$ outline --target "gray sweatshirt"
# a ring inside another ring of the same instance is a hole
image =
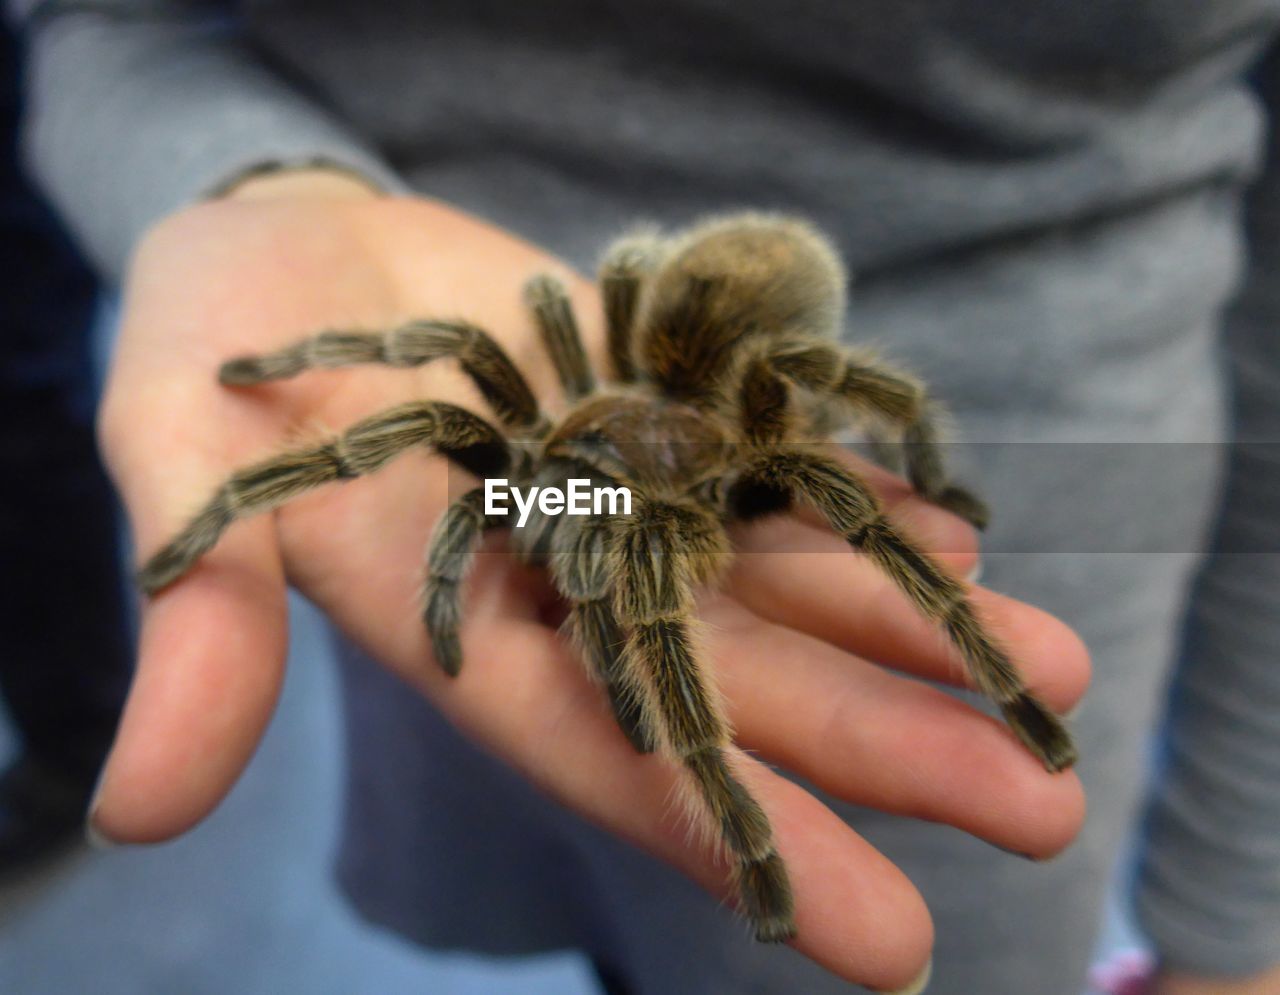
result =
[[[241,3],[9,1],[11,13],[29,27],[33,51],[27,149],[34,170],[104,273],[119,278],[131,246],[150,223],[260,163],[324,160],[459,204],[586,266],[607,237],[639,216],[677,224],[712,209],[748,205],[804,213],[835,234],[856,275],[849,335],[873,337],[935,384],[957,415],[967,473],[993,497],[997,518],[986,542],[989,584],[1055,611],[1083,633],[1095,654],[1096,689],[1077,720],[1092,814],[1079,844],[1047,868],[1023,868],[950,832],[847,809],[846,816],[912,874],[939,919],[936,992],[1078,992],[1111,866],[1142,807],[1146,747],[1174,699],[1140,841],[1136,897],[1142,921],[1165,960],[1202,972],[1240,974],[1280,961],[1280,464],[1267,443],[1280,436],[1279,180],[1265,173],[1242,224],[1245,186],[1263,162],[1266,103],[1280,88],[1247,80],[1280,20],[1277,0],[1062,2],[655,0],[641,4],[477,0],[245,0]],[[784,952],[757,950],[673,880],[661,895],[686,946],[663,935],[665,958],[643,955],[654,936],[617,912],[618,894],[652,895],[664,872],[542,812],[528,816],[562,832],[612,903],[575,888],[519,887],[510,854],[530,833],[495,834],[477,790],[459,793],[446,813],[406,804],[446,751],[465,751],[420,703],[369,669],[350,671],[352,796],[342,868],[344,887],[364,913],[422,942],[503,951],[575,943],[626,967],[641,992],[829,990]],[[407,854],[463,844],[490,870],[480,877],[406,860]],[[503,776],[473,757],[470,787]],[[1224,355],[1235,383],[1229,406],[1221,387]],[[1220,446],[1232,431],[1250,445]]]

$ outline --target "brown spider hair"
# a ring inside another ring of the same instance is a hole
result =
[[[572,478],[633,489],[638,505],[631,516],[554,517],[540,513],[511,536],[518,556],[545,567],[568,606],[567,627],[606,693],[621,729],[639,751],[661,750],[686,769],[701,811],[731,857],[743,909],[760,940],[780,941],[795,935],[792,894],[767,816],[732,769],[730,727],[693,635],[694,591],[721,579],[732,557],[727,524],[787,510],[797,500],[812,506],[854,549],[866,553],[957,646],[978,688],[998,706],[1013,732],[1050,772],[1072,765],[1076,749],[1060,721],[1031,694],[1006,652],[981,623],[962,586],[887,521],[874,495],[855,473],[823,449],[833,428],[861,420],[900,442],[908,479],[921,495],[981,526],[987,521],[983,503],[947,478],[937,443],[937,409],[918,380],[835,341],[844,309],[845,272],[831,244],[810,226],[792,218],[745,213],[710,220],[669,238],[648,230],[625,237],[608,249],[600,275],[613,377],[600,385],[589,365],[565,287],[548,275],[529,281],[524,297],[569,401],[561,417],[546,417],[517,368],[485,331],[463,321],[422,320],[383,333],[328,331],[273,353],[233,359],[220,370],[223,384],[251,385],[321,367],[371,362],[408,367],[450,357],[470,376],[497,416],[501,429],[461,407],[429,400],[405,404],[365,419],[325,444],[284,453],[234,473],[184,529],[142,567],[141,587],[154,593],[186,572],[235,519],[273,507],[320,484],[368,474],[411,447],[426,446],[477,476],[508,475],[517,486],[563,486]],[[483,531],[510,524],[508,516],[487,514],[478,486],[449,506],[429,543],[422,611],[437,661],[452,676],[463,665],[458,633],[463,582]]]

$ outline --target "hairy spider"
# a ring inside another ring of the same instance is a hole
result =
[[[620,727],[639,751],[662,750],[688,770],[699,805],[732,859],[742,905],[760,941],[780,941],[795,935],[791,889],[765,813],[734,773],[725,751],[732,730],[690,636],[695,588],[722,578],[731,556],[726,524],[784,510],[797,498],[813,506],[853,548],[868,554],[957,646],[978,688],[997,704],[1013,731],[1050,772],[1072,765],[1076,750],[1061,722],[1028,691],[1016,667],[976,616],[963,588],[887,521],[866,484],[821,447],[834,427],[868,420],[902,442],[908,478],[920,494],[982,526],[987,515],[981,502],[946,478],[936,440],[936,411],[919,382],[835,341],[844,306],[845,272],[831,245],[809,225],[786,217],[748,214],[712,219],[672,238],[644,232],[620,239],[606,252],[600,276],[614,381],[599,386],[587,361],[566,291],[553,277],[537,276],[526,285],[525,299],[569,399],[568,411],[557,420],[545,417],[519,370],[485,331],[462,321],[418,320],[382,334],[331,330],[273,353],[230,360],[220,370],[223,384],[246,385],[293,376],[308,368],[372,362],[407,368],[449,356],[458,361],[498,415],[502,430],[461,407],[428,401],[404,404],[367,418],[325,444],[283,453],[234,473],[187,526],[143,567],[139,584],[154,593],[187,571],[235,519],[271,508],[321,484],[368,474],[411,447],[425,446],[480,477],[505,476],[518,486],[564,486],[572,477],[633,490],[633,514],[592,517],[536,515],[512,536],[517,555],[546,567],[569,608],[567,626],[607,694]],[[429,544],[422,611],[438,665],[455,676],[463,663],[458,636],[461,586],[483,531],[510,523],[509,516],[486,515],[482,487],[474,487],[447,509]]]

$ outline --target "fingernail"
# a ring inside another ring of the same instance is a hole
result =
[[[85,840],[90,847],[95,850],[110,850],[116,848],[120,845],[101,831],[94,821],[91,814],[85,825]]]
[[[992,842],[990,845],[1001,852],[1033,862],[1040,862],[1040,859],[1034,855],[1026,852],[1014,850]]]
[[[108,765],[105,762],[99,773],[87,809],[85,828],[85,839],[90,847],[97,850],[104,850],[116,847],[118,843],[103,832],[97,823],[96,816]]]
[[[965,577],[966,581],[971,584],[978,584],[982,579],[984,568],[984,563],[980,558]]]
[[[882,993],[882,995],[919,995],[926,990],[931,977],[932,965],[931,957],[921,972],[913,981],[903,988],[889,992]]]

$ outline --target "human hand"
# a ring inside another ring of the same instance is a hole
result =
[[[689,835],[668,800],[679,771],[668,760],[636,754],[613,722],[607,703],[548,620],[550,599],[544,579],[505,556],[481,556],[465,600],[463,672],[451,680],[433,663],[415,600],[426,540],[449,495],[442,462],[408,455],[371,477],[307,494],[276,513],[238,522],[191,572],[147,604],[138,674],[91,818],[98,832],[120,842],[160,841],[191,827],[219,801],[244,767],[275,705],[285,650],[285,580],[295,584],[361,646],[416,688],[467,734],[584,816],[669,860],[719,895],[730,893],[725,868]],[[602,336],[594,287],[532,248],[450,209],[421,200],[365,197],[359,190],[303,190],[278,177],[261,196],[202,205],[168,219],[145,239],[130,270],[121,335],[101,419],[104,449],[145,555],[162,545],[233,468],[277,451],[298,431],[332,431],[398,402],[428,396],[486,410],[471,387],[444,364],[407,371],[371,367],[306,375],[241,391],[217,386],[215,370],[229,356],[264,352],[323,328],[387,328],[414,316],[464,316],[489,330],[524,370],[539,397],[554,396],[555,377],[522,313],[518,289],[531,273],[549,268],[565,275],[598,366]],[[708,653],[742,746],[851,802],[952,824],[1028,856],[1048,857],[1069,843],[1083,818],[1083,796],[1075,774],[1048,775],[1000,724],[905,674],[958,683],[965,669],[943,640],[868,562],[811,522],[777,520],[741,530],[742,552],[725,591],[703,598]],[[933,930],[921,898],[905,877],[814,797],[743,753],[738,768],[771,818],[795,891],[799,950],[846,978],[884,990],[908,984],[927,961]],[[1013,600],[975,589],[974,602],[1000,632],[1040,697],[1060,712],[1074,705],[1087,683],[1087,658],[1077,638],[1057,620]],[[912,497],[897,478],[866,468],[893,517],[961,575],[976,563],[976,537],[961,521]]]

